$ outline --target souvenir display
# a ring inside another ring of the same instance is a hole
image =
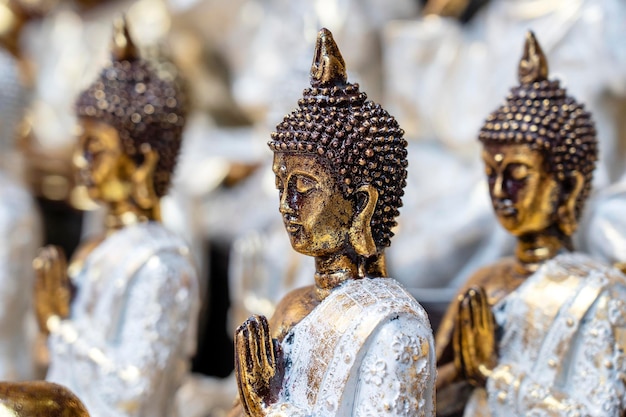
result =
[[[38,275],[35,288],[35,297],[38,320],[42,330],[49,333],[50,365],[47,380],[67,386],[80,398],[93,416],[166,416],[173,412],[174,396],[188,368],[188,360],[194,352],[197,308],[197,278],[188,247],[182,240],[160,224],[159,200],[166,192],[177,160],[186,113],[185,97],[177,80],[164,78],[147,62],[140,58],[123,21],[117,21],[114,31],[112,61],[89,88],[79,96],[76,107],[82,129],[74,159],[79,179],[87,188],[90,197],[107,206],[106,234],[83,243],[67,268],[62,251],[55,247],[44,247],[33,263]]]
[[[318,35],[311,72],[311,88],[306,89],[297,109],[285,117],[271,136],[270,147],[274,153],[273,169],[280,198],[279,209],[293,248],[297,251],[315,258],[315,284],[293,291],[281,300],[271,320],[253,315],[237,329],[235,336],[235,368],[240,401],[232,414],[253,416],[272,415],[308,416],[379,415],[434,415],[434,348],[430,326],[424,310],[406,290],[386,274],[384,249],[390,245],[406,178],[406,142],[396,121],[379,105],[369,101],[358,85],[348,82],[344,61],[329,31],[323,28]]]
[[[438,398],[444,406],[451,401],[460,402],[459,398],[451,398],[450,390],[459,379],[476,386],[463,413],[467,416],[549,415],[554,416],[621,416],[625,407],[624,364],[623,355],[626,320],[626,277],[617,270],[572,250],[572,238],[590,190],[597,156],[596,132],[590,113],[564,90],[559,81],[549,80],[547,61],[533,34],[528,33],[518,75],[520,85],[512,89],[504,104],[488,117],[479,134],[493,208],[501,225],[518,239],[514,258],[504,259],[475,273],[462,289],[458,298],[449,308],[444,323],[437,334],[438,376]]]

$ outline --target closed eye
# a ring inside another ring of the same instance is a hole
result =
[[[295,180],[296,190],[300,193],[305,193],[313,189],[317,186],[317,181],[314,179],[310,177],[302,175],[298,175]]]
[[[508,169],[512,179],[519,181],[523,180],[527,178],[529,174],[529,168],[527,165],[518,163],[514,163],[509,165]]]

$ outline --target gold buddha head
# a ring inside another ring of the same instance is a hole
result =
[[[178,81],[161,76],[147,61],[140,58],[129,34],[125,22],[121,20],[114,25],[112,62],[102,70],[97,80],[78,97],[76,109],[82,131],[74,157],[79,182],[87,187],[90,198],[107,203],[114,203],[130,199],[141,208],[150,209],[166,192],[177,161],[187,109],[184,95]]]
[[[273,168],[280,197],[280,210],[293,247],[297,251],[310,256],[326,256],[346,251],[369,257],[389,246],[406,182],[407,143],[395,119],[379,105],[368,100],[357,84],[348,83],[344,61],[329,31],[323,28],[318,35],[311,73],[311,87],[304,90],[298,109],[287,115],[272,134],[268,145],[274,152]]]
[[[480,131],[479,139],[484,145],[482,155],[485,165],[493,207],[500,222],[509,232],[519,237],[548,231],[569,238],[575,231],[586,199],[590,192],[593,172],[597,158],[597,142],[595,128],[590,114],[555,81],[548,80],[547,61],[533,34],[528,32],[524,53],[519,66],[519,85],[512,89],[504,104],[489,116]]]

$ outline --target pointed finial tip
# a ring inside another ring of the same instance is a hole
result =
[[[329,29],[328,29],[324,27],[320,29],[318,33],[318,37],[325,36],[330,36],[332,39],[332,34]]]
[[[117,61],[139,59],[139,54],[135,45],[129,33],[127,21],[125,16],[120,16],[114,20],[113,25],[112,54],[113,58]]]
[[[519,64],[518,74],[519,82],[525,84],[548,79],[548,64],[544,53],[533,31],[529,30],[526,34],[523,56],[522,57]]]
[[[334,40],[332,33],[327,28],[323,28],[318,32],[313,61],[311,68],[311,85],[315,87],[322,86],[327,86],[344,85],[347,81],[345,62]]]

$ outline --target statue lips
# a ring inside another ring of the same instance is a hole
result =
[[[302,229],[302,224],[299,224],[301,223],[295,221],[295,217],[288,215],[284,215],[283,218],[285,227],[287,232],[291,233],[289,234],[294,234],[298,232]]]
[[[498,216],[507,217],[512,217],[517,214],[517,210],[514,206],[511,200],[508,199],[504,200],[495,200],[493,203],[493,207],[495,211]]]

